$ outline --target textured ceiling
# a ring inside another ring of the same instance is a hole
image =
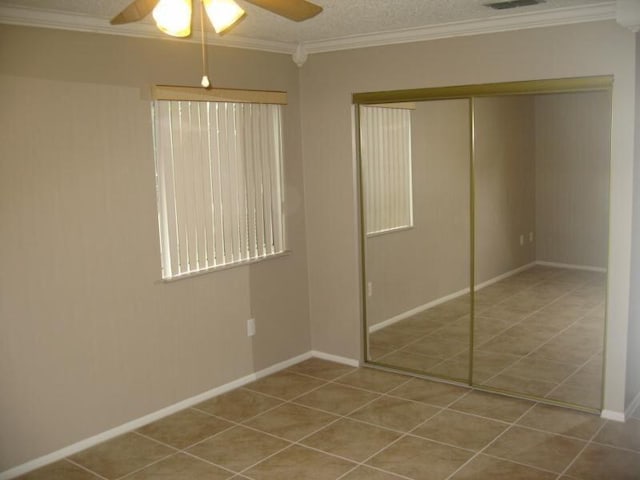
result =
[[[236,0],[247,10],[248,16],[227,35],[263,40],[292,43],[332,40],[357,35],[390,32],[418,27],[433,26],[454,22],[477,20],[560,9],[564,8],[602,4],[604,0],[546,0],[544,4],[508,10],[496,11],[483,5],[496,0],[314,0],[325,9],[320,15],[302,23],[292,22],[240,0]],[[32,9],[85,15],[102,19],[108,24],[108,20],[128,4],[129,0],[0,0],[0,5],[15,5]]]

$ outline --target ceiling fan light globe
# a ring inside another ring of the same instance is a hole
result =
[[[206,11],[216,33],[220,34],[232,26],[245,15],[245,11],[233,0],[202,0]]]
[[[191,33],[191,23],[192,7],[191,0],[160,0],[153,10],[152,14],[158,28],[163,32],[169,35],[177,37],[188,37]]]

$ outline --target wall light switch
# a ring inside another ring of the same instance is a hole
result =
[[[530,243],[533,242],[534,236],[533,232],[529,232],[529,241]]]
[[[368,282],[367,285],[367,296],[370,297],[372,296],[373,286],[372,282]]]
[[[247,320],[247,336],[254,336],[256,332],[255,319],[252,318]]]
[[[523,246],[524,242],[524,235],[521,234],[520,237],[520,245]]]

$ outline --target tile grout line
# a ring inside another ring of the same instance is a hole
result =
[[[182,454],[190,457],[197,460],[202,461],[210,465],[228,472],[234,476],[238,475],[238,473],[227,467],[225,467],[209,460],[198,456],[186,450],[179,452]]]
[[[162,457],[143,466],[125,474],[115,478],[114,480],[120,480],[131,476],[145,469],[163,461],[179,453],[179,451],[175,451],[175,447],[171,447],[173,451],[169,454]],[[162,444],[161,442],[155,442]]]
[[[68,457],[66,457],[61,461],[65,461],[75,466],[80,468],[85,471],[99,478],[105,480],[109,480],[105,477],[83,465],[77,462],[72,460]]]
[[[394,473],[371,465],[357,464],[352,469],[348,471],[336,478],[336,480],[341,480],[359,468],[363,467],[367,468],[383,473],[388,474],[401,479],[410,480],[416,480],[398,473]]]
[[[627,452],[640,455],[640,449],[636,449],[625,447],[623,447],[594,440],[591,440],[589,443],[596,445]]]
[[[414,480],[412,478],[373,466],[365,464],[374,457],[394,444],[404,437],[400,434],[399,438],[389,443],[376,451],[357,464],[350,470],[339,476],[336,480],[342,479],[357,469],[364,466],[370,468],[397,476],[404,479],[410,480]]]
[[[553,475],[558,475],[558,472],[550,470],[537,466],[512,459],[506,457],[502,457],[498,455],[486,453],[482,453],[482,455],[495,459],[515,464],[535,470]]]
[[[551,395],[559,388],[564,385],[568,385],[568,381],[573,377],[579,373],[583,368],[587,366],[587,364],[603,353],[602,349],[597,352],[593,354],[584,362],[571,374],[563,380],[546,395]]]
[[[518,423],[518,424],[515,423],[512,425],[522,429],[534,431],[540,433],[548,434],[572,440],[575,440],[583,442],[588,442],[589,440],[584,438],[550,431]],[[563,407],[555,407],[558,408],[565,408]],[[542,403],[541,405],[547,405]],[[594,417],[597,418],[599,417]]]
[[[606,420],[602,424],[593,434],[583,447],[572,460],[558,476],[557,478],[560,479],[562,476],[567,474],[567,473],[577,460],[593,441],[600,432],[610,421]]]
[[[448,476],[447,476],[445,480],[450,480],[460,471],[467,465],[480,455],[492,445],[515,425],[520,420],[535,407],[538,403],[534,403],[528,408],[518,417],[511,423],[511,425],[489,442],[481,449],[477,451],[474,455],[461,465],[453,472]]]

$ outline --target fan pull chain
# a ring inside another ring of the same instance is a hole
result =
[[[211,88],[211,83],[207,75],[208,71],[208,64],[206,52],[205,39],[206,33],[204,27],[204,8],[202,0],[199,0],[200,8],[200,16],[201,38],[202,63],[203,73],[201,84],[203,88]]]

